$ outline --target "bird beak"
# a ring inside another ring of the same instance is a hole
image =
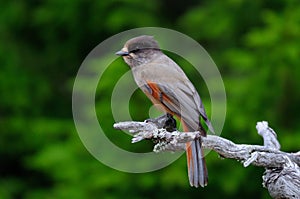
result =
[[[129,52],[123,51],[125,50],[121,50],[115,53],[115,54],[119,56],[125,56],[129,55]]]

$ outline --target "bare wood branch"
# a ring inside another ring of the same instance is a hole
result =
[[[275,131],[269,127],[267,122],[258,122],[256,126],[259,135],[261,135],[264,141],[264,146],[256,145],[236,144],[229,140],[215,135],[208,135],[202,138],[199,132],[190,132],[184,133],[177,131],[169,132],[162,128],[158,128],[156,124],[149,122],[121,122],[114,124],[114,128],[122,130],[128,130],[133,136],[132,143],[138,142],[145,139],[152,139],[156,144],[152,150],[156,152],[169,151],[185,150],[185,143],[197,139],[201,138],[203,148],[213,150],[223,157],[226,158],[236,159],[242,162],[244,167],[251,165],[264,167],[266,170],[263,176],[263,186],[268,189],[270,195],[274,198],[300,198],[300,152],[294,153],[288,153],[280,151],[280,146]]]

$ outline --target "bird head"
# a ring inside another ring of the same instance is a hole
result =
[[[132,67],[146,63],[151,60],[158,50],[159,52],[160,50],[159,46],[157,42],[157,41],[154,40],[153,36],[142,35],[144,36],[139,36],[131,39],[126,42],[124,46],[120,51],[116,52],[116,55],[122,56],[125,61],[128,65]]]

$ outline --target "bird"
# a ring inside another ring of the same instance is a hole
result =
[[[179,65],[166,55],[163,52],[160,48],[158,43],[153,36],[147,35],[141,35],[128,40],[120,51],[116,52],[116,55],[124,57],[122,58],[129,66],[131,70],[135,81],[138,86],[155,105],[159,105],[160,109],[166,113],[178,118],[183,127],[183,132],[192,132],[199,131],[201,136],[205,137],[207,133],[201,124],[200,119],[202,118],[210,130],[213,131],[212,125],[208,118],[202,102],[198,93],[193,85]],[[191,142],[186,143],[186,150],[188,173],[189,182],[192,187],[206,186],[208,182],[208,173],[203,149],[201,145],[201,137]]]

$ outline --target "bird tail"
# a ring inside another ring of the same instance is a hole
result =
[[[204,158],[204,152],[201,146],[201,141],[202,140],[198,139],[193,141],[186,144],[187,163],[188,167],[188,173],[189,181],[191,186],[198,187],[199,185],[202,187],[206,186],[208,182],[208,174],[206,164],[206,162]],[[190,132],[194,131],[187,127],[188,126],[183,124],[183,128],[185,132]]]

